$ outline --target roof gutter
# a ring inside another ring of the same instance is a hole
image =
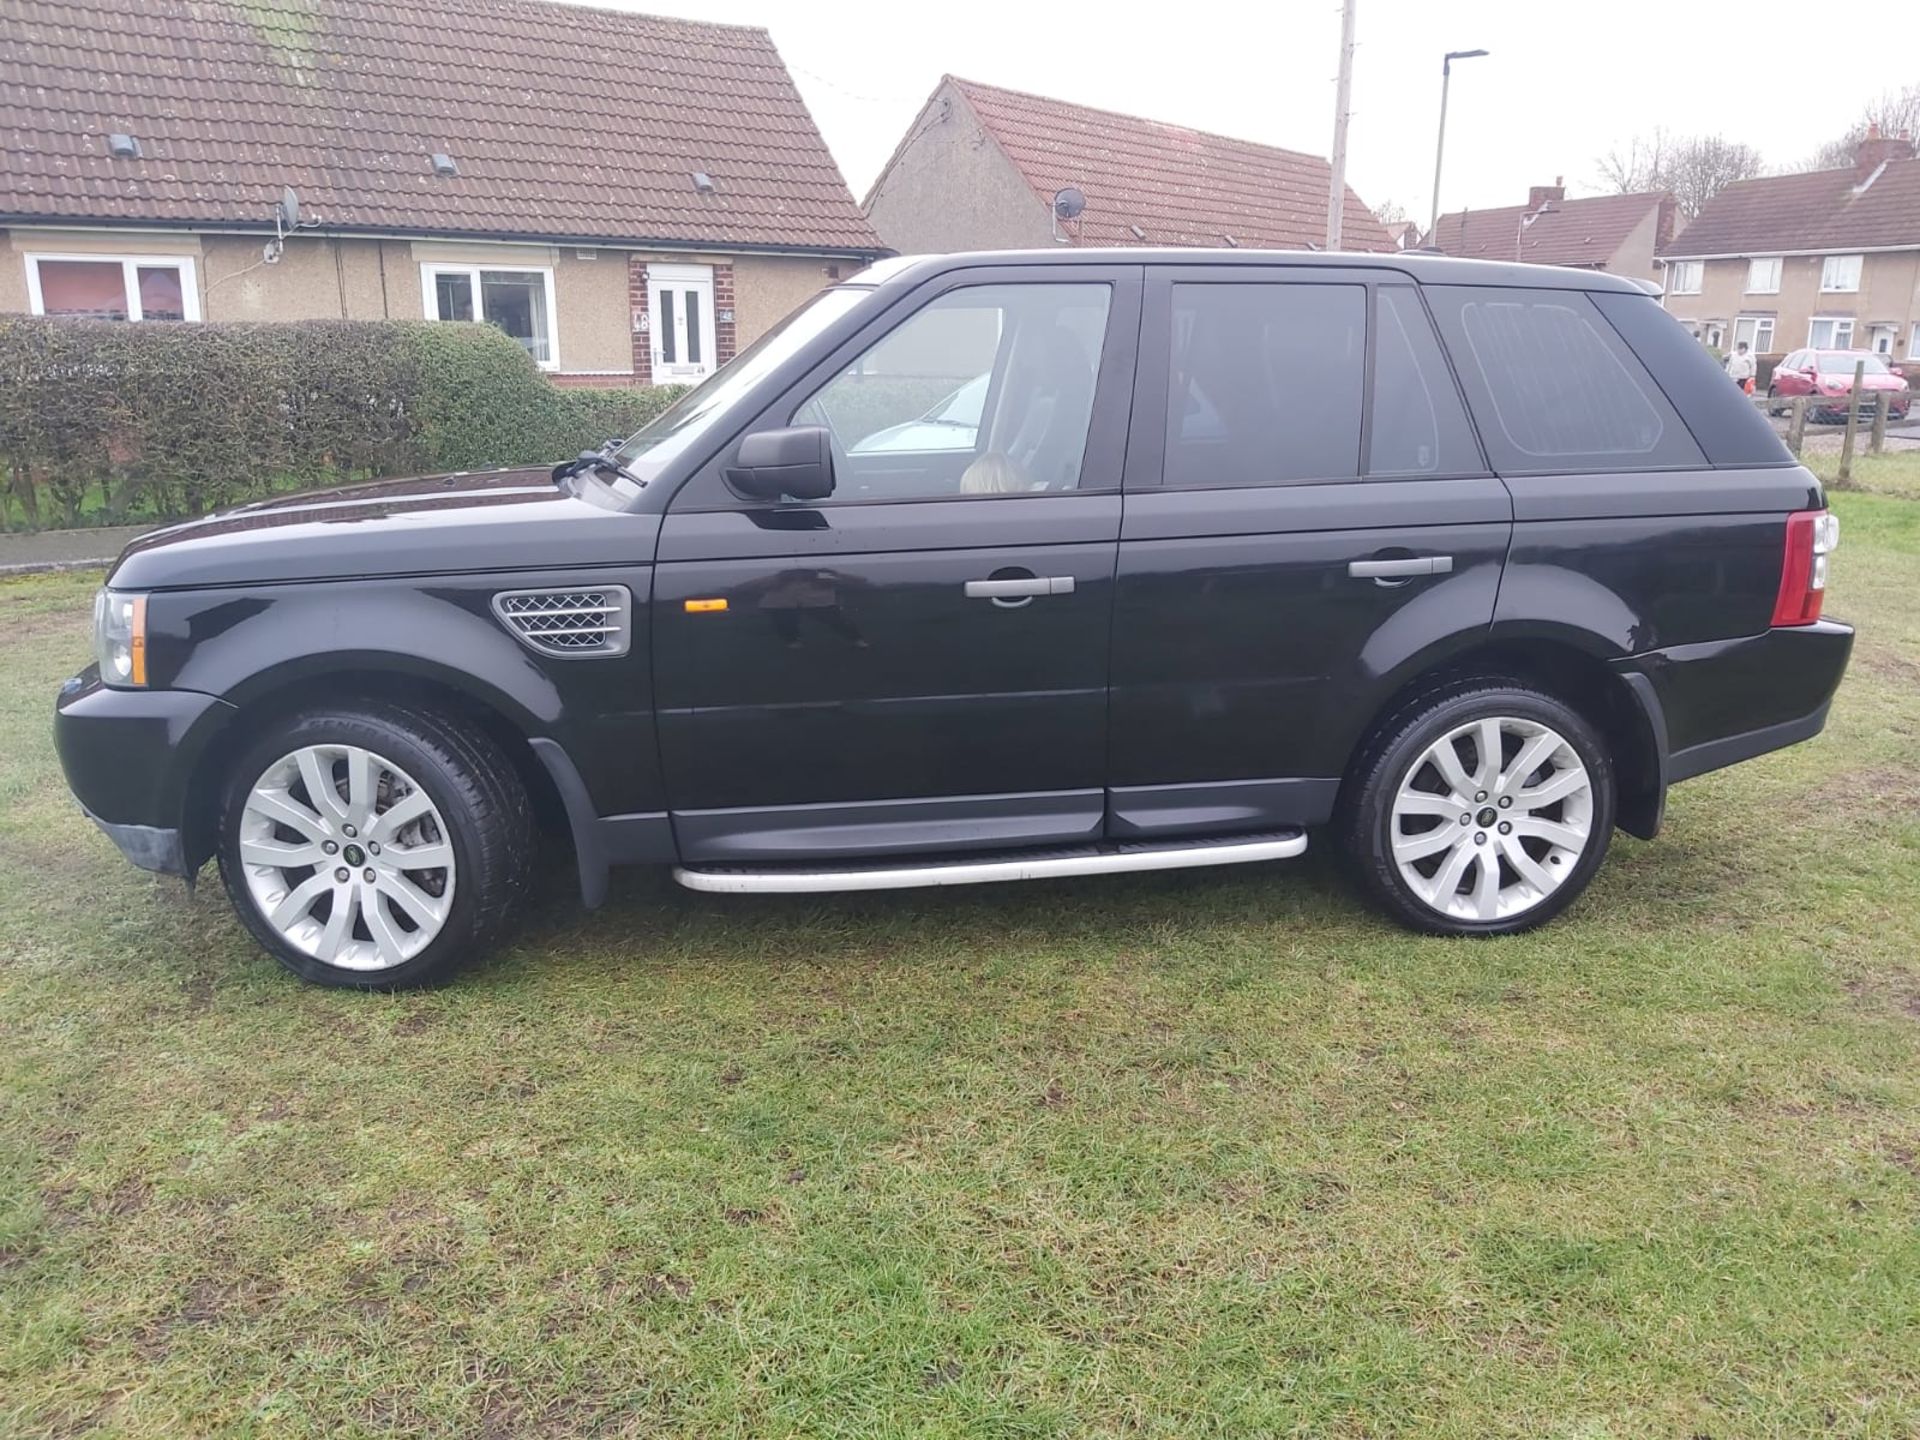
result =
[[[1836,255],[1901,253],[1920,249],[1920,238],[1910,243],[1881,246],[1839,246],[1822,249],[1767,248],[1761,247],[1740,251],[1716,253],[1690,253],[1672,252],[1656,255],[1656,260],[1662,263],[1685,260],[1709,260],[1806,257]]]
[[[896,253],[887,247],[820,246],[719,240],[696,241],[645,237],[631,238],[489,231],[433,230],[322,224],[301,233],[318,237],[550,246],[618,250],[668,250],[690,253],[734,253],[874,260]],[[118,233],[274,235],[273,225],[228,221],[185,221],[170,223],[102,217],[17,216],[0,212],[0,226],[11,229],[98,230]]]

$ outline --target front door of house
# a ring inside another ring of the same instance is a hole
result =
[[[695,383],[716,370],[712,270],[710,266],[653,264],[648,266],[648,291],[653,381],[658,384]]]

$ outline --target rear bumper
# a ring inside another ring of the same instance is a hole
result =
[[[163,873],[188,875],[204,857],[189,854],[187,786],[197,764],[236,711],[216,697],[187,690],[116,690],[102,683],[94,666],[64,683],[55,704],[54,739],[68,785],[81,807],[136,866]]]
[[[1661,743],[1667,785],[1808,739],[1821,731],[1850,656],[1855,631],[1843,623],[1824,619],[1811,625],[1770,629],[1760,635],[1649,652],[1619,663],[1621,672],[1637,679],[1631,689],[1652,712],[1648,717]]]

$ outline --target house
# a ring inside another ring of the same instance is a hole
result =
[[[766,31],[526,0],[14,0],[0,7],[5,147],[0,153],[0,311],[142,320],[272,320],[394,317],[491,321],[515,337],[556,380],[602,385],[698,380],[817,289],[880,252]],[[299,204],[296,229],[276,209],[289,189]]]
[[[904,253],[1078,245],[1318,248],[1324,246],[1331,170],[1327,161],[1310,155],[944,76],[875,181],[862,206],[883,243]],[[1343,249],[1382,251],[1394,248],[1385,229],[1349,187],[1343,208]]]
[[[1430,244],[1448,255],[1573,267],[1647,279],[1658,278],[1657,249],[1673,232],[1678,209],[1671,194],[1656,192],[1567,199],[1563,179],[1551,184],[1530,187],[1527,204],[1441,215]]]
[[[1851,168],[1764,177],[1733,184],[1716,194],[1681,235],[1660,251],[1666,268],[1664,304],[1705,342],[1722,349],[1745,340],[1756,354],[1771,355],[1806,346],[1825,349],[1867,348],[1889,357],[1920,359],[1920,161],[1909,138],[1870,131],[1858,144]]]

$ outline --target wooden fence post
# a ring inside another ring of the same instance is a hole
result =
[[[1857,361],[1852,384],[1848,397],[1848,408],[1840,461],[1837,473],[1837,485],[1844,488],[1850,486],[1852,477],[1852,463],[1855,452],[1858,432],[1858,400],[1864,384],[1864,360]]]
[[[1792,397],[1789,406],[1789,424],[1786,442],[1789,449],[1796,457],[1800,457],[1803,453],[1808,407],[1808,397],[1801,395]]]
[[[1876,393],[1874,412],[1868,448],[1870,454],[1880,454],[1884,452],[1891,405],[1892,392],[1882,391]]]

